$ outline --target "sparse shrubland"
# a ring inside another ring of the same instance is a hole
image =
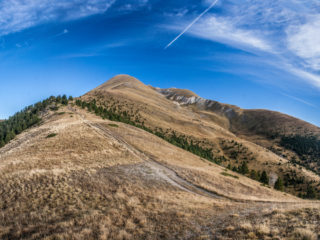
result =
[[[249,168],[249,164],[252,162],[254,163],[256,159],[252,152],[251,152],[245,147],[240,143],[233,140],[229,141],[225,140],[220,141],[220,145],[227,159],[223,165],[229,169],[233,171],[244,175],[252,179],[260,182],[266,185],[269,183],[269,178],[267,170],[261,168],[258,170]],[[274,187],[276,190],[283,191],[290,193],[302,198],[315,199],[320,198],[319,190],[320,190],[319,186],[314,183],[306,181],[304,177],[298,175],[296,171],[291,170],[285,172],[279,171],[278,173],[279,175]],[[307,194],[309,188],[313,188],[316,194]]]

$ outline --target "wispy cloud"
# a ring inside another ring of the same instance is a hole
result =
[[[69,54],[56,57],[58,59],[66,59],[83,58],[90,58],[94,57],[103,56],[103,54],[99,53],[72,53],[74,54]]]
[[[84,58],[88,58],[105,56],[107,55],[106,51],[112,49],[114,49],[129,46],[130,44],[130,42],[126,41],[119,41],[117,42],[113,42],[98,46],[93,47],[95,48],[90,48],[84,49],[80,52],[66,54],[57,56],[57,57],[54,58],[61,59],[67,59]]]
[[[281,92],[282,95],[292,99],[299,102],[312,107],[318,109],[319,109],[319,107],[307,101],[306,101],[303,99],[293,96],[283,92]]]
[[[195,26],[189,33],[190,34],[197,37],[227,44],[238,48],[243,49],[253,48],[269,52],[273,52],[272,47],[266,40],[258,35],[262,35],[261,32],[257,31],[242,29],[235,26],[234,23],[226,18],[219,18],[212,15],[204,19]]]
[[[309,67],[315,70],[320,70],[320,15],[312,17],[306,23],[299,25],[290,26],[287,31],[287,36],[288,48],[296,55],[304,60],[306,67]]]
[[[282,0],[269,1],[253,0],[246,0],[242,1],[235,0],[221,1],[218,12],[209,14],[193,23],[192,28],[188,28],[182,32],[195,37],[225,44],[241,50],[248,51],[256,54],[263,58],[272,60],[270,66],[286,71],[297,78],[319,88],[320,90],[320,78],[319,74],[320,66],[320,2],[316,0],[311,0],[307,1],[301,0],[290,1]],[[181,27],[186,24],[187,18],[175,22],[175,24],[169,23],[166,27],[167,30],[178,32]],[[210,4],[209,0],[205,0],[206,4]],[[175,39],[168,46],[177,40]]]
[[[125,11],[129,12],[130,11],[134,11],[142,7],[146,6],[149,2],[149,0],[121,0],[123,1],[118,1],[119,5],[118,6],[118,11]]]
[[[48,0],[7,0],[5,1],[0,1],[0,36],[6,35],[11,33],[20,31],[34,26],[40,24],[56,20],[61,21],[72,20],[96,14],[103,13],[109,9],[114,4],[116,0],[58,0],[54,1]]]
[[[69,30],[68,29],[64,29],[63,31],[53,36],[53,38],[62,36],[69,33]]]
[[[292,67],[288,67],[287,70],[304,80],[310,84],[318,88],[320,88],[320,76],[316,74],[291,66]]]
[[[168,44],[165,48],[166,50],[169,47],[176,41],[185,33],[197,22],[209,11],[215,6],[218,1],[219,0],[214,0],[210,6],[205,10],[189,24],[183,31]]]

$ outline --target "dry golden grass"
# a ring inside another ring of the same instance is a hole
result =
[[[230,216],[220,229],[216,232],[218,239],[305,239],[316,240],[320,235],[320,229],[319,225],[320,215],[320,210],[318,206],[312,206],[305,208],[300,208],[303,206],[295,206],[296,210],[285,209],[288,207],[283,205],[281,211],[275,207],[273,211],[271,207],[268,211],[256,212],[252,211],[242,212],[241,216],[233,217],[235,216]]]
[[[154,136],[134,127],[119,123],[117,128],[110,126],[110,122],[102,120],[81,110],[76,110],[72,119],[67,115],[48,117],[43,125],[25,133],[1,150],[0,205],[0,239],[175,239],[211,239],[215,237],[223,239],[226,229],[231,233],[235,231],[242,231],[243,240],[259,232],[254,228],[247,233],[246,229],[239,230],[228,217],[235,219],[246,216],[250,212],[258,213],[260,208],[268,209],[279,204],[241,203],[225,199],[214,199],[183,190],[167,181],[162,174],[154,170],[144,161],[116,140],[120,136],[135,148],[147,154],[151,152],[156,160],[167,165],[181,174],[185,171],[191,172],[191,177],[184,177],[189,181],[213,190],[232,197],[245,197],[236,192],[236,187],[243,190],[250,187],[257,188],[250,193],[258,199],[263,197],[268,200],[276,200],[297,202],[296,198],[284,196],[267,188],[256,186],[254,182],[240,176],[239,180],[221,175],[221,168],[173,146]],[[98,130],[91,127],[93,123],[100,124],[115,136],[109,138]],[[309,215],[301,215],[298,219],[312,219],[316,216],[314,212]],[[54,131],[56,136],[49,139],[45,136]],[[299,202],[301,208],[309,203]],[[249,229],[248,225],[242,224],[242,228]],[[223,222],[229,222],[229,226],[223,226]],[[283,209],[291,208],[285,203]],[[263,218],[270,219],[267,213]],[[16,159],[20,160],[12,163]]]
[[[303,201],[292,196],[262,186],[258,183],[235,173],[239,178],[221,175],[225,169],[178,148],[153,135],[129,125],[114,123],[100,118],[81,109],[66,107],[60,110],[66,114],[47,113],[42,124],[23,133],[10,143],[0,150],[0,239],[273,239],[291,239],[300,238],[313,239],[319,235],[320,206],[318,202]],[[206,193],[211,191],[220,194],[220,199]],[[46,138],[50,133],[56,133],[52,138]],[[148,93],[148,87],[142,95]],[[121,86],[114,85],[119,90]]]
[[[201,187],[229,198],[241,200],[275,201],[297,201],[298,199],[290,195],[281,192],[275,191],[267,187],[264,187],[259,183],[243,176],[232,172],[233,175],[238,177],[238,179],[232,177],[221,175],[221,172],[226,170],[225,169],[200,158],[192,154],[172,145],[157,137],[147,132],[125,124],[120,123],[118,128],[109,129],[117,135],[142,152],[156,160],[167,165],[177,173],[181,177]],[[98,121],[106,128],[108,128],[108,124],[92,115],[93,116],[88,116],[91,121]]]
[[[225,104],[218,104],[214,112],[206,108],[200,104],[197,105],[183,106],[174,101],[175,97],[172,100],[168,99],[153,88],[145,85],[138,80],[127,75],[119,75],[81,97],[83,100],[97,99],[99,103],[103,105],[107,102],[116,107],[136,113],[144,120],[146,126],[152,129],[158,128],[175,130],[178,133],[191,137],[195,140],[206,142],[205,147],[213,147],[215,156],[226,155],[220,144],[221,140],[230,141],[235,141],[247,148],[252,154],[254,160],[248,162],[249,168],[257,171],[261,171],[265,170],[268,174],[273,174],[283,177],[284,173],[295,172],[296,177],[304,177],[306,182],[320,182],[320,177],[314,173],[298,166],[294,166],[287,159],[272,152],[265,148],[273,144],[273,142],[247,131],[237,131],[238,137],[230,131],[231,126],[228,118],[223,113],[224,109],[232,108],[238,114],[242,114],[247,111],[250,116],[247,122],[239,119],[242,124],[250,126],[254,123],[254,116],[258,119],[263,119],[268,115],[269,111],[259,110],[250,110],[246,111],[231,105]],[[269,125],[278,128],[282,127],[288,131],[298,126],[302,129],[306,128],[315,132],[320,132],[320,130],[314,126],[286,115],[274,112],[270,112],[270,120],[277,122]],[[196,96],[194,93],[183,90],[174,89],[177,95]],[[238,164],[235,160],[228,158],[228,160],[222,164],[226,167],[230,162],[233,166]],[[296,190],[288,188],[288,191],[296,193]],[[263,123],[266,124],[265,119]]]

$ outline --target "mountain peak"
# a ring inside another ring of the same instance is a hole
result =
[[[119,74],[121,75],[116,75],[116,76],[108,80],[108,81],[96,88],[96,90],[111,89],[118,88],[122,86],[125,87],[143,87],[147,86],[137,79],[129,75],[125,74]]]

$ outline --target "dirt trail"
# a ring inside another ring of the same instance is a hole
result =
[[[175,171],[165,164],[159,162],[144,153],[124,140],[120,135],[106,127],[105,127],[98,123],[93,121],[87,120],[85,115],[78,112],[73,109],[69,109],[78,115],[83,122],[85,124],[103,136],[107,137],[108,139],[112,139],[119,144],[125,149],[140,159],[148,167],[159,177],[163,179],[172,185],[190,193],[211,198],[216,199],[221,199],[234,201],[238,202],[249,203],[251,202],[260,203],[267,206],[271,204],[270,206],[273,206],[278,203],[281,204],[287,204],[294,205],[295,202],[272,201],[254,200],[248,200],[234,199],[230,197],[217,194],[216,193],[202,188],[180,177]]]
[[[85,119],[85,115],[82,114],[69,107],[71,111],[78,115],[85,124],[95,130],[96,132],[109,139],[112,139],[123,147],[132,154],[136,156],[146,164],[146,166],[153,170],[154,173],[159,177],[163,179],[172,185],[190,193],[216,199],[220,199],[225,198],[214,193],[201,188],[188,181],[185,180],[178,176],[176,172],[167,166],[156,161],[128,143],[120,136],[114,132],[98,123],[95,123]]]
[[[176,172],[171,169],[163,164],[160,163],[151,158],[128,143],[117,134],[102,126],[98,123],[93,123],[87,120],[83,120],[86,124],[101,134],[109,138],[113,139],[126,149],[131,153],[146,163],[146,165],[152,169],[158,176],[165,180],[169,183],[185,191],[195,194],[212,198],[219,199],[224,198],[214,193],[210,192],[198,187],[190,182],[187,181],[178,176]]]

